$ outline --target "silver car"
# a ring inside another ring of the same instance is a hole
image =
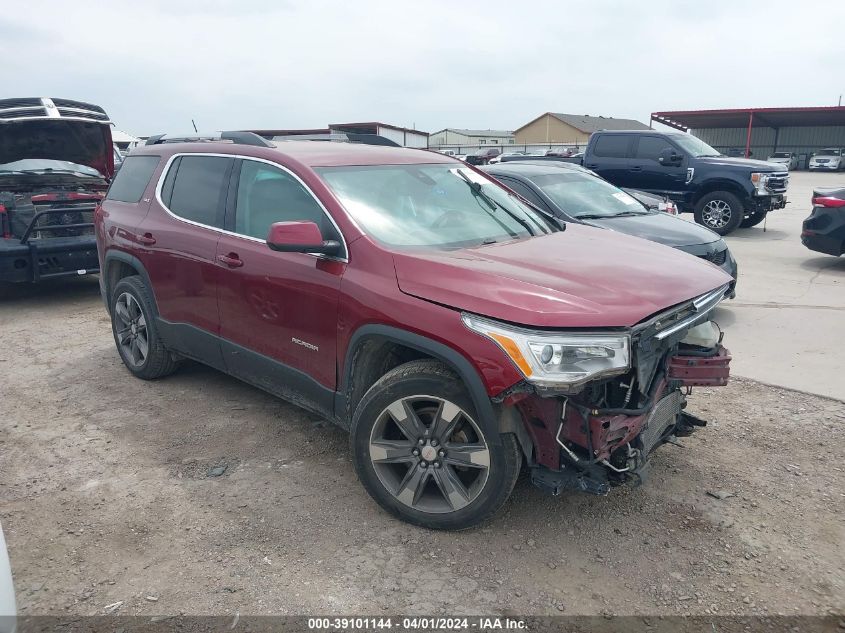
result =
[[[796,154],[791,152],[776,152],[767,158],[767,162],[776,163],[786,165],[789,170],[797,168],[798,164],[798,158]]]
[[[824,148],[815,153],[809,161],[809,169],[812,171],[819,170],[832,171],[845,170],[845,149],[841,148]]]

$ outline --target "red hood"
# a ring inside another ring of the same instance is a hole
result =
[[[542,327],[599,327],[632,326],[650,315],[729,283],[732,278],[715,266],[675,249],[610,231],[569,223],[565,231],[542,237],[455,251],[435,251],[393,254],[399,288],[407,294],[455,308],[514,323]]]

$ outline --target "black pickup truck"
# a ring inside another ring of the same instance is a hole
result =
[[[93,225],[93,211],[103,196],[114,173],[114,155],[109,117],[100,106],[66,99],[50,98],[16,98],[0,100],[0,283],[36,282],[47,278],[98,273],[99,269]]]
[[[636,189],[668,197],[675,201],[681,212],[694,212],[696,221],[723,236],[739,227],[752,227],[763,221],[769,211],[785,207],[789,173],[784,166],[763,161],[727,157],[694,136],[679,132],[661,132],[653,130],[632,131],[601,131],[592,133],[583,160],[583,165],[619,187]]]

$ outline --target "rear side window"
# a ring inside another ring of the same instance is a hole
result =
[[[617,135],[609,134],[600,136],[596,142],[593,151],[596,156],[615,158],[624,158],[627,156],[630,139],[631,137],[627,135]]]
[[[214,227],[222,228],[224,204],[227,182],[234,159],[217,156],[190,156],[183,156],[173,163],[162,187],[164,196],[163,200],[172,213],[187,220]]]
[[[667,148],[672,149],[672,145],[667,141],[661,137],[645,136],[639,137],[638,146],[636,152],[636,158],[641,159],[648,159],[657,161],[662,151]]]
[[[116,176],[108,191],[106,199],[130,203],[135,203],[139,202],[160,160],[159,156],[131,156],[126,158]]]

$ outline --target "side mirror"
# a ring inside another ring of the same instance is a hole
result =
[[[676,166],[681,164],[683,157],[675,152],[675,150],[667,147],[661,151],[658,160],[659,163],[664,166]]]
[[[334,240],[323,240],[321,232],[316,223],[307,221],[296,221],[292,222],[281,222],[273,223],[270,227],[266,241],[269,248],[274,251],[285,252],[316,253],[330,255],[337,255],[341,249],[341,244]]]

